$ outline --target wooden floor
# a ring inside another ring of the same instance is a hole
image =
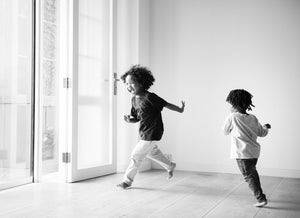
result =
[[[287,217],[300,218],[300,179],[268,177],[261,177],[262,187],[270,202],[265,208],[255,208],[251,205],[256,202],[240,175],[213,173],[200,173],[176,171],[173,179],[166,181],[166,173],[162,171],[148,171],[137,175],[136,180],[132,188],[128,190],[123,190],[116,187],[117,183],[121,181],[123,174],[117,174],[71,184],[57,183],[36,183],[6,190],[0,192],[0,217],[11,218],[11,217],[20,218],[93,218],[120,217],[136,217],[143,218],[147,217],[158,218],[165,217],[170,218],[217,217],[228,218],[257,217],[261,218],[272,217],[282,218]]]

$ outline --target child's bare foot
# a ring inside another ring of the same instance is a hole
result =
[[[124,182],[121,183],[116,185],[118,186],[116,187],[120,187],[124,189],[127,189],[131,187],[132,186]]]
[[[171,163],[171,168],[172,169],[168,170],[168,179],[171,179],[173,177],[173,173],[176,166],[176,163],[172,162]]]

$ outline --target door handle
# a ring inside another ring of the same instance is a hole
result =
[[[114,87],[113,88],[114,90],[113,91],[114,95],[117,95],[117,82],[121,80],[117,78],[117,73],[113,73],[113,80],[114,86],[113,84]]]

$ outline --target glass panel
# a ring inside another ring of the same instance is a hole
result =
[[[0,0],[0,58],[1,62],[0,67],[0,155],[0,187],[10,187],[10,184],[16,184],[16,181],[23,181],[32,178],[32,169],[31,160],[32,146],[31,142],[32,100],[32,45],[32,0]]]
[[[79,0],[79,39],[78,87],[78,169],[88,168],[111,164],[110,121],[110,116],[109,80],[110,48],[110,0]]]
[[[43,0],[42,4],[41,38],[42,45],[40,54],[41,54],[40,60],[41,66],[41,86],[42,93],[41,97],[42,127],[42,175],[58,172],[59,167],[59,163],[58,159],[59,155],[58,142],[58,101],[59,103],[58,94],[58,81],[59,57],[58,37],[59,39],[58,30],[59,13],[58,10],[58,0]]]

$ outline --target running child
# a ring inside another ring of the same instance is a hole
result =
[[[255,115],[247,113],[247,111],[251,111],[254,106],[252,103],[252,95],[248,91],[241,89],[235,89],[230,92],[226,99],[226,100],[231,106],[230,110],[231,112],[227,118],[223,127],[224,133],[226,135],[231,135],[231,158],[236,159],[239,168],[245,180],[256,197],[257,201],[253,206],[257,207],[261,207],[267,204],[267,200],[265,195],[261,187],[260,179],[258,173],[256,169],[256,165],[260,154],[260,145],[257,141],[257,137],[263,137],[268,135],[268,129],[272,128],[270,124],[261,125]]]
[[[139,65],[134,65],[126,72],[121,77],[122,81],[126,84],[127,89],[132,95],[132,106],[130,115],[125,115],[124,120],[129,123],[134,123],[139,122],[139,133],[140,139],[131,153],[131,160],[124,176],[123,182],[117,185],[118,186],[124,189],[131,187],[139,167],[144,159],[148,158],[155,161],[168,171],[168,179],[172,178],[176,163],[172,162],[166,158],[156,144],[161,140],[164,130],[161,111],[165,108],[182,113],[185,107],[185,103],[183,100],[181,107],[175,105],[168,102],[154,93],[147,91],[153,84],[155,80],[150,70]]]

